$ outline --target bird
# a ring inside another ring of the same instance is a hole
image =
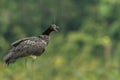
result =
[[[11,44],[11,48],[10,49],[7,53],[7,55],[6,53],[4,57],[3,58],[3,62],[4,60],[5,64],[10,65],[8,64],[13,63],[18,59],[23,57],[27,57],[30,56],[34,59],[36,59],[36,57],[40,56],[44,53],[47,46],[50,40],[50,33],[54,31],[58,32],[59,28],[59,27],[54,24],[51,24],[41,35],[34,37],[27,37],[16,41]]]

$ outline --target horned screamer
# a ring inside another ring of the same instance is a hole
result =
[[[4,55],[3,61],[8,65],[11,63],[15,62],[17,59],[24,57],[30,56],[34,56],[33,58],[37,57],[36,56],[40,56],[45,50],[45,49],[49,42],[50,38],[50,33],[53,31],[58,31],[58,26],[54,25],[56,24],[51,24],[50,27],[47,28],[42,34],[37,37],[29,37],[21,39],[16,41],[11,44],[11,48],[5,56]]]

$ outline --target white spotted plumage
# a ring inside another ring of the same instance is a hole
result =
[[[49,36],[52,31],[57,31],[58,27],[54,24],[51,24],[53,25],[49,25],[51,26],[47,28],[49,29],[47,29],[42,33],[43,34],[37,37],[30,37],[21,39],[16,41],[12,43],[11,48],[8,53],[4,56],[4,62],[7,64],[15,62],[16,60],[17,59],[21,57],[32,56],[40,56],[45,50],[46,46],[47,46],[50,39],[50,36]]]

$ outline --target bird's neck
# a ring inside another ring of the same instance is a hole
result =
[[[43,35],[50,35],[51,31],[52,32],[49,28],[45,30],[42,34]]]
[[[50,39],[50,36],[48,35],[39,35],[39,38],[43,40],[46,40],[44,41],[48,43]]]

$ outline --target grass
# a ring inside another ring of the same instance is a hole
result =
[[[102,63],[104,62],[100,59],[96,59],[80,60],[80,62],[78,57],[74,58],[70,61],[69,61],[65,58],[67,57],[57,56],[51,57],[53,56],[48,57],[42,56],[42,57],[36,60],[34,65],[34,69],[32,69],[32,60],[28,60],[27,64],[26,66],[23,59],[19,60],[15,63],[9,66],[8,67],[4,66],[2,62],[0,64],[0,70],[1,68],[0,75],[0,79],[3,80],[119,80],[120,78],[119,73],[120,75],[120,71],[117,64],[117,66],[114,66],[114,64],[108,65],[105,64],[107,63]]]

